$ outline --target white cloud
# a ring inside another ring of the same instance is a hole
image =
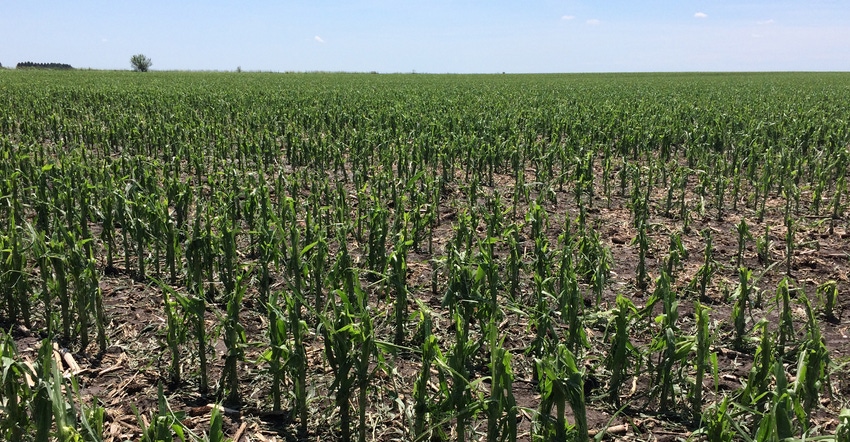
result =
[[[602,22],[598,19],[590,19],[585,22],[589,25],[598,25]]]
[[[576,17],[572,15],[564,15],[560,18],[563,20],[572,20]]]
[[[698,12],[694,14],[694,17],[697,18],[703,19],[708,17],[708,15],[706,13],[702,12]]]
[[[772,19],[766,19],[768,20],[764,20],[758,21],[755,23],[758,25],[769,25],[774,23],[774,20]]]
[[[316,35],[313,39],[319,43],[325,43],[325,42],[320,36]]]

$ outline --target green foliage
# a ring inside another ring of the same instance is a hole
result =
[[[568,429],[574,431],[574,441],[588,441],[588,433],[584,387],[584,372],[578,368],[574,356],[565,345],[561,344],[552,355],[548,355],[535,361],[540,378],[539,388],[541,395],[541,402],[536,437],[541,440],[566,441],[568,428],[565,416],[565,404],[569,404],[575,417],[575,426]],[[551,412],[554,405],[556,411],[555,422],[551,422]]]
[[[152,65],[151,59],[147,57],[143,54],[136,54],[131,57],[130,62],[131,66],[134,71],[141,72],[147,72]]]

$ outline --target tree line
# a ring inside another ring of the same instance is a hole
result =
[[[26,61],[28,62],[19,62],[15,67],[19,69],[24,68],[49,69],[73,69],[72,65],[60,63],[38,63],[32,62]]]

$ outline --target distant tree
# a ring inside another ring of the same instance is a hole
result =
[[[134,71],[141,72],[147,72],[152,64],[151,59],[147,57],[143,54],[138,54],[131,57],[130,63]]]

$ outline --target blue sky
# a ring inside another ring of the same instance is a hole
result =
[[[75,67],[128,70],[130,56],[140,52],[152,58],[154,70],[204,70],[351,71],[462,73],[523,72],[742,71],[850,71],[850,0],[709,1],[635,0],[590,1],[424,0],[200,1],[128,0],[90,1],[0,0],[0,63],[10,67],[21,61],[69,63]]]

